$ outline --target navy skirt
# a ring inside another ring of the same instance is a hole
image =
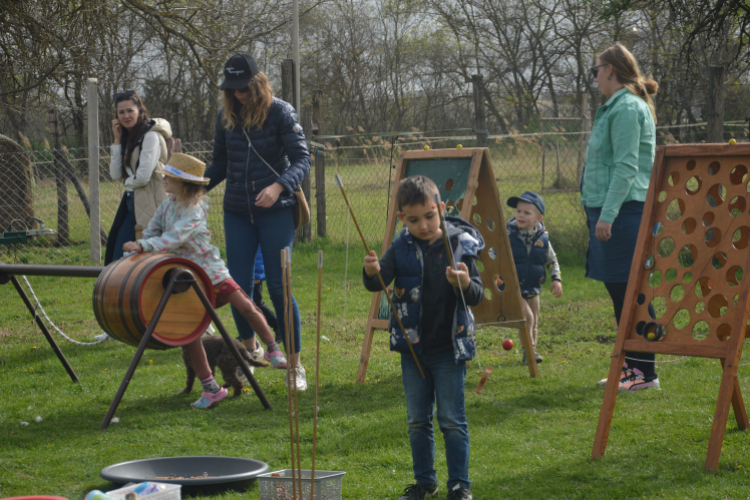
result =
[[[628,282],[645,203],[638,201],[631,201],[622,204],[618,215],[612,224],[611,237],[608,241],[601,241],[596,238],[595,229],[601,213],[601,207],[585,207],[590,238],[586,259],[586,276],[599,281],[610,283],[619,283]]]

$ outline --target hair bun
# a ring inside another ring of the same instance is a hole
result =
[[[659,84],[654,80],[650,78],[646,80],[642,80],[642,83],[649,95],[653,95],[656,94],[659,88]]]

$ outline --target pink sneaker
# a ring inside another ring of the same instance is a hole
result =
[[[287,365],[287,361],[282,351],[278,349],[271,352],[266,351],[264,355],[265,360],[270,362],[274,368],[286,369]]]
[[[208,408],[215,403],[216,403],[227,397],[228,392],[225,388],[221,387],[219,391],[215,393],[203,392],[201,396],[198,400],[191,404],[192,407],[201,409]]]

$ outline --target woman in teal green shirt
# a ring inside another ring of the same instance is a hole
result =
[[[630,271],[655,155],[655,110],[650,96],[658,91],[658,83],[641,76],[636,59],[626,48],[618,43],[604,51],[599,57],[592,71],[601,91],[609,100],[598,109],[590,136],[582,185],[581,204],[585,207],[590,236],[586,270],[589,277],[603,282],[613,302],[615,315],[619,324],[625,297]],[[654,369],[654,353],[626,353],[626,362],[623,367],[619,391],[631,391],[659,387],[659,381]],[[649,306],[649,312],[654,316],[653,307]]]

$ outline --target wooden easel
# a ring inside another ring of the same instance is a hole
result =
[[[488,148],[464,148],[405,152],[401,154],[392,192],[382,252],[386,251],[402,226],[397,216],[396,195],[399,182],[406,177],[414,175],[423,175],[433,180],[437,185],[449,215],[458,215],[463,219],[472,223],[481,233],[486,245],[480,256],[478,265],[484,286],[485,297],[479,305],[471,308],[477,325],[494,325],[518,329],[526,352],[533,353],[530,334],[526,321],[519,287],[500,199]],[[391,313],[389,305],[381,303],[382,291],[373,295],[364,338],[357,378],[360,383],[365,381],[371,350],[374,330],[388,330],[388,319]],[[526,356],[530,374],[533,378],[539,375],[535,356]]]
[[[625,351],[657,353],[720,359],[723,371],[705,464],[705,470],[717,471],[731,401],[739,429],[747,429],[749,424],[737,377],[750,307],[748,300],[750,261],[748,211],[748,174],[750,170],[750,144],[663,145],[658,150],[630,274],[628,290],[612,359],[591,458],[598,458],[604,455],[615,403]],[[655,320],[648,315],[648,306],[651,301],[660,306]]]

